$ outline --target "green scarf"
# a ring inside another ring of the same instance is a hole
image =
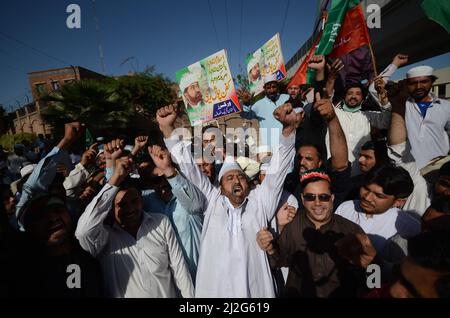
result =
[[[357,112],[361,110],[361,104],[358,106],[352,108],[348,107],[346,103],[344,103],[343,110],[347,112],[353,113]]]

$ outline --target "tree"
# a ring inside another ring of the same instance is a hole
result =
[[[248,77],[245,73],[244,74],[242,69],[240,66],[241,73],[237,75],[234,81],[236,84],[238,90],[243,91],[250,92],[250,83],[248,79]],[[251,94],[250,104],[252,105],[260,99],[264,97],[262,94],[255,95]],[[242,100],[240,100],[240,101],[242,105]]]
[[[130,76],[122,76],[118,78],[111,83],[123,104],[131,106],[137,113],[150,115],[154,117],[158,108],[173,102],[176,97],[172,82],[161,74],[155,74],[154,67],[147,67],[143,72]]]
[[[112,88],[103,81],[83,80],[62,86],[60,90],[54,91],[46,96],[42,97],[42,100],[50,103],[42,109],[42,114],[45,120],[51,124],[54,128],[57,136],[61,134],[64,124],[68,122],[77,121],[83,122],[89,127],[99,130],[109,129],[114,127],[123,128],[127,125],[132,114],[132,110],[119,103],[119,97]]]
[[[137,131],[150,130],[148,122],[150,118],[154,118],[157,108],[172,102],[175,97],[175,92],[172,88],[172,83],[161,74],[154,74],[154,67],[149,67],[144,72],[129,76],[123,76],[116,78],[108,78],[104,80],[83,80],[64,85],[60,90],[51,93],[41,99],[50,103],[42,111],[44,119],[54,126],[56,135],[60,135],[63,123],[73,121],[80,121],[86,124],[94,135],[111,136],[123,134],[129,135]]]
[[[6,110],[3,105],[0,104],[0,136],[7,132],[11,126],[11,120]]]
[[[4,149],[8,151],[13,151],[14,147],[14,145],[27,143],[32,144],[36,141],[36,135],[31,133],[18,133],[13,135],[11,134],[5,134],[0,137],[0,146]]]
[[[240,74],[239,74],[235,77],[237,78],[233,81],[237,84],[237,88],[239,89],[243,89],[249,91],[250,89],[250,83],[247,76]]]

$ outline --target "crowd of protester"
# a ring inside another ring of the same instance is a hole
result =
[[[221,297],[244,298],[279,297],[450,297],[450,163],[445,160],[449,153],[450,102],[436,97],[430,90],[436,78],[429,66],[411,68],[403,80],[396,82],[389,80],[394,72],[408,62],[408,56],[399,53],[385,70],[369,84],[349,83],[340,94],[333,89],[343,62],[337,60],[329,66],[324,56],[312,56],[308,66],[317,71],[314,86],[288,86],[286,94],[273,76],[264,77],[264,96],[252,106],[249,92],[240,91],[243,120],[256,119],[264,129],[277,129],[277,136],[262,134],[255,146],[222,133],[219,128],[205,124],[200,136],[192,136],[193,127],[180,127],[178,119],[184,111],[176,105],[162,105],[153,119],[159,126],[161,135],[134,135],[134,145],[126,146],[126,139],[118,138],[87,146],[79,157],[73,147],[84,137],[84,123],[66,123],[64,137],[53,142],[40,136],[35,144],[17,144],[10,153],[0,148],[0,296],[5,297]],[[369,284],[368,266],[379,268],[378,285]],[[430,160],[437,172],[434,178],[424,178]]]

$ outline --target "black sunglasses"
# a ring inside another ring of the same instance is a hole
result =
[[[306,201],[315,201],[317,196],[319,200],[319,201],[324,202],[329,202],[332,196],[329,194],[324,194],[326,193],[315,195],[317,194],[307,193],[305,194],[303,194],[303,199]]]

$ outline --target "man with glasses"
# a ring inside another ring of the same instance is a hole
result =
[[[266,228],[257,233],[257,240],[259,247],[268,253],[271,268],[289,267],[289,272],[286,284],[282,292],[282,296],[293,297],[355,297],[365,281],[365,268],[372,262],[376,253],[367,236],[359,226],[338,215],[333,214],[333,204],[334,196],[331,191],[331,184],[330,177],[322,171],[315,170],[304,174],[301,180],[303,191],[301,197],[304,206],[304,210],[297,214],[292,222],[286,225],[278,239],[274,243],[272,235]]]
[[[348,160],[348,155],[347,144],[344,133],[339,120],[335,113],[334,108],[330,99],[322,99],[317,91],[316,93],[314,108],[324,120],[328,128],[329,133],[330,157],[327,162],[324,160],[325,154],[325,150],[318,144],[307,142],[302,143],[298,149],[296,159],[294,172],[288,175],[285,185],[286,190],[294,194],[296,198],[299,198],[302,192],[302,188],[298,181],[300,176],[307,171],[320,168],[325,170],[331,181],[332,192],[335,196],[334,204],[335,208],[344,201],[351,188],[351,181],[350,177],[351,171],[351,166]]]

